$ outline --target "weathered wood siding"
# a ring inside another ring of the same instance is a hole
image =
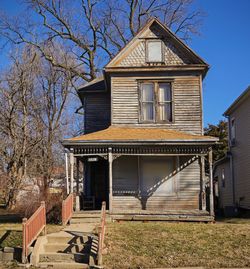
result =
[[[230,118],[235,118],[236,134],[236,143],[234,147],[230,147],[233,155],[233,159],[235,182],[235,194],[236,202],[239,202],[241,196],[243,198],[239,204],[244,207],[250,208],[250,95],[230,116]]]
[[[84,121],[85,133],[89,133],[93,132],[107,128],[110,124],[111,118],[111,112],[110,108],[111,106],[110,97],[110,93],[108,92],[100,92],[96,93],[91,93],[85,94],[84,101],[85,110]]]
[[[141,196],[143,197],[138,196],[138,185],[143,183],[143,178],[136,177],[138,170],[135,166],[137,157],[123,156],[119,158],[114,162],[113,185],[114,194],[113,199],[113,208],[114,212],[125,210],[138,211],[142,209],[153,210],[180,210],[199,209],[200,176],[199,164],[197,158],[183,157],[179,157],[179,165],[177,168],[177,173],[175,174],[177,186],[177,193],[172,195],[159,195]],[[134,191],[134,194],[126,194],[122,195],[118,193],[128,189],[128,182],[132,182],[130,186],[130,191]],[[130,162],[131,169],[125,172],[126,168]],[[131,174],[133,174],[133,178],[130,178]],[[124,165],[124,169],[120,168]],[[120,158],[120,163],[118,164]]]
[[[112,125],[124,125],[136,127],[166,128],[170,129],[174,129],[191,133],[200,134],[202,133],[202,107],[200,78],[199,74],[191,73],[157,73],[157,76],[154,72],[144,74],[127,74],[125,75],[113,74],[111,78],[111,85],[112,91],[111,95],[112,113],[112,117],[111,119]],[[142,80],[144,79],[173,79],[173,89],[174,103],[173,108],[174,122],[170,124],[147,124],[139,123],[139,85],[138,80]]]

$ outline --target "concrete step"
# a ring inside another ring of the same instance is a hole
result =
[[[44,245],[44,252],[47,253],[51,252],[66,253],[89,253],[91,245],[91,243],[81,244],[68,244],[48,243]]]
[[[90,241],[91,239],[89,235],[75,236],[65,233],[66,234],[54,233],[56,234],[51,234],[47,235],[47,241],[48,243],[63,244],[83,244]]]
[[[87,263],[88,265],[89,260],[89,256],[88,254],[76,253],[62,253],[52,252],[46,253],[42,252],[39,256],[39,262],[70,262]]]
[[[91,213],[87,213],[75,212],[72,217],[75,218],[95,218],[100,219],[100,214]]]
[[[75,217],[70,220],[70,224],[85,223],[96,223],[96,224],[100,223],[100,218],[80,218],[82,217],[78,218]]]
[[[46,268],[63,269],[88,269],[89,267],[89,265],[84,263],[66,262],[41,262],[43,263],[39,263],[37,267],[40,268]]]

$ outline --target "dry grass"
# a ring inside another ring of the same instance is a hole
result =
[[[21,247],[22,245],[22,224],[20,223],[6,223],[2,224],[1,222],[0,227],[0,248],[3,247],[9,246],[10,247]],[[47,233],[51,233],[60,231],[62,228],[62,226],[58,225],[53,225],[49,224],[48,226],[47,224]]]
[[[217,224],[177,223],[149,222],[148,223],[134,222],[123,222],[121,223],[113,223],[108,225],[107,230],[106,242],[108,249],[108,254],[104,256],[104,262],[107,268],[147,268],[201,266],[210,267],[250,267],[250,222],[247,224],[231,224],[221,222]]]

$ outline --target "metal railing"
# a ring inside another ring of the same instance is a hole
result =
[[[104,245],[104,241],[106,225],[106,201],[102,202],[101,215],[101,222],[99,227],[98,236],[98,247],[97,262],[98,266],[102,266],[103,262],[102,256],[103,254]]]
[[[72,218],[73,212],[73,205],[74,197],[72,192],[71,195],[70,193],[64,201],[63,199],[62,206],[62,224],[65,225],[66,225],[71,218]]]
[[[42,231],[46,234],[46,212],[45,203],[46,202],[42,201],[40,206],[29,219],[25,218],[23,218],[22,227],[23,225],[23,240],[22,259],[22,263],[26,263],[29,252],[28,254],[28,249],[37,238]]]

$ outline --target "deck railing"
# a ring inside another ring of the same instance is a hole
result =
[[[73,212],[73,205],[74,197],[72,192],[71,195],[70,193],[64,201],[63,199],[62,206],[62,224],[65,225],[66,225],[71,218],[72,218]]]
[[[25,218],[23,218],[23,241],[22,258],[22,262],[25,263],[27,262],[28,253],[28,249],[37,238],[42,231],[46,234],[46,212],[45,203],[46,202],[42,201],[40,206],[29,219]]]
[[[98,266],[102,266],[103,261],[102,260],[103,251],[104,247],[104,241],[106,225],[106,201],[102,202],[101,215],[101,222],[99,227],[98,242],[98,251],[97,260]]]

